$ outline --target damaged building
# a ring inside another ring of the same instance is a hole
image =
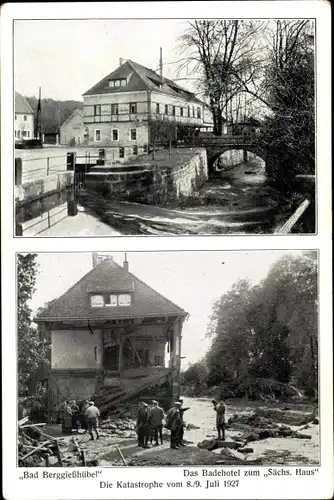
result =
[[[93,254],[93,268],[66,292],[61,296],[53,301],[33,319],[39,325],[45,339],[50,345],[50,364],[44,376],[44,382],[48,389],[50,411],[65,398],[80,400],[94,397],[96,401],[106,401],[110,404],[131,399],[149,389],[160,386],[164,387],[164,397],[170,400],[180,397],[180,376],[182,325],[189,314],[153,289],[130,272],[126,256],[123,266],[118,265],[111,256],[104,256]]]

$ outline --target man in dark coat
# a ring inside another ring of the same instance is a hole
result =
[[[170,439],[170,446],[173,450],[179,448],[179,438],[180,428],[182,424],[182,418],[180,412],[181,403],[177,401],[174,405],[168,412],[166,418],[166,427],[170,430],[171,434]]]
[[[180,414],[182,422],[179,429],[178,438],[177,440],[178,446],[185,446],[185,444],[183,440],[184,434],[184,425],[185,427],[184,420],[184,412],[190,409],[189,407],[184,408],[183,405],[183,399],[179,399],[180,405]]]
[[[212,402],[214,406],[214,410],[216,411],[216,427],[219,441],[221,438],[224,442],[225,438],[225,415],[226,409],[222,396],[220,396],[219,401],[213,400]]]
[[[138,446],[147,448],[150,434],[150,416],[148,404],[144,402],[141,402],[138,409],[137,416],[137,424]]]
[[[152,402],[151,413],[151,443],[154,438],[156,447],[159,443],[159,436],[160,438],[161,444],[163,444],[163,439],[162,430],[163,426],[164,412],[162,408],[159,405],[157,401],[153,400]]]

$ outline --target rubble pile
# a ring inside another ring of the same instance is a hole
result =
[[[233,415],[228,421],[227,428],[235,429],[242,431],[237,440],[247,443],[253,441],[257,441],[268,438],[286,437],[304,439],[311,439],[311,436],[300,432],[302,430],[307,429],[310,424],[318,425],[319,421],[313,414],[306,415],[295,412],[273,409],[266,410],[264,409],[259,409],[247,415]],[[291,426],[301,426],[294,429]],[[290,425],[283,422],[288,422]]]
[[[46,434],[38,427],[33,424],[25,423],[25,425],[19,426],[18,437],[18,465],[21,467],[39,467],[62,466],[62,460],[60,448],[63,444],[60,439],[56,439]]]
[[[126,438],[133,438],[137,436],[135,428],[136,428],[136,422],[132,418],[128,416],[129,417],[118,418],[114,418],[110,417],[100,422],[100,429],[107,434],[111,434],[120,436]]]

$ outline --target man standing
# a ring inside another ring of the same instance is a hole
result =
[[[218,439],[221,440],[225,440],[225,415],[226,409],[222,396],[220,396],[219,401],[213,400],[212,402],[214,406],[214,410],[216,411],[216,427],[218,435]]]
[[[72,412],[71,407],[68,400],[65,400],[64,407],[64,416],[62,426],[62,431],[65,433],[71,433],[72,429]]]
[[[182,418],[180,412],[181,403],[177,401],[174,405],[168,412],[166,419],[166,427],[170,430],[171,434],[170,439],[170,446],[173,450],[179,448],[178,440],[179,441],[178,437],[180,432],[180,428],[182,424]]]
[[[96,434],[96,439],[99,439],[98,426],[98,418],[100,415],[100,413],[98,409],[94,404],[94,402],[90,401],[88,407],[86,411],[86,415],[88,420],[88,428],[91,438],[91,440],[94,440],[93,430],[95,430]]]
[[[82,428],[83,428],[85,433],[87,433],[88,429],[88,418],[86,414],[86,411],[89,406],[89,400],[85,400],[81,407],[80,418]]]
[[[161,444],[163,444],[163,440],[162,431],[163,426],[162,422],[164,417],[164,411],[159,405],[157,401],[153,400],[152,402],[151,415],[151,427],[152,437],[150,438],[154,438],[155,442],[155,446],[159,446],[159,436]]]
[[[182,422],[180,426],[178,435],[178,439],[177,441],[179,446],[185,446],[183,439],[184,435],[184,412],[191,408],[188,407],[184,408],[183,405],[183,399],[179,399],[180,405],[180,414]]]
[[[71,403],[72,419],[72,429],[74,428],[78,433],[79,425],[79,408],[74,399]]]
[[[147,447],[148,443],[149,435],[149,411],[148,404],[144,402],[140,402],[137,414],[137,428],[138,442],[138,446],[143,447]]]

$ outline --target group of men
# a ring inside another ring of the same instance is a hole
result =
[[[165,421],[165,428],[170,429],[170,447],[176,449],[185,445],[183,440],[184,430],[184,426],[183,413],[190,408],[182,408],[183,400],[180,400],[174,403],[173,407],[165,414],[163,410],[159,405],[157,401],[153,400],[150,406],[145,402],[141,402],[138,408],[136,428],[138,437],[138,447],[148,448],[150,443],[154,442],[155,447],[159,445],[159,438],[160,440],[160,444],[163,444],[163,435],[164,419]]]
[[[78,432],[80,427],[90,434],[91,440],[94,440],[93,430],[96,434],[96,439],[99,439],[98,426],[98,418],[100,413],[93,401],[85,400],[80,409],[74,400],[70,401],[66,399],[58,408],[59,421],[62,425],[62,432],[67,433],[71,433],[73,429]]]
[[[185,446],[184,439],[184,412],[190,408],[183,408],[183,400],[179,399],[173,405],[166,414],[157,401],[153,400],[150,405],[145,402],[140,403],[137,414],[136,429],[139,447],[148,448],[152,442],[156,446],[163,443],[163,426],[170,431],[170,446],[173,450]],[[74,400],[72,401],[66,400],[59,406],[59,421],[62,425],[63,432],[72,432],[72,428],[78,431],[80,427],[90,434],[91,440],[94,440],[94,430],[96,434],[96,439],[99,439],[98,424],[98,419],[100,415],[99,409],[95,405],[93,401],[85,400],[80,409]],[[219,439],[225,440],[225,405],[221,396],[218,401],[212,400],[216,414],[216,426]]]

